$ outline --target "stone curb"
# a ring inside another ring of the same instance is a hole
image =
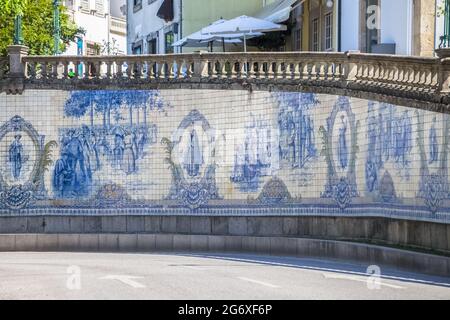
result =
[[[304,238],[270,237],[197,235],[165,234],[0,234],[0,251],[8,252],[31,251],[97,252],[188,252],[192,253],[213,252],[224,252],[262,254],[282,256],[321,258],[342,260],[397,268],[406,271],[438,276],[450,277],[450,258],[446,257],[372,245],[339,241],[310,239]]]

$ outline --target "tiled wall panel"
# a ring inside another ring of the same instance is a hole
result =
[[[448,182],[448,145],[450,121],[447,115],[353,98],[307,93],[227,91],[211,90],[85,91],[27,90],[21,95],[0,95],[0,210],[3,215],[82,214],[184,214],[213,215],[315,215],[384,216],[450,222],[450,196]]]

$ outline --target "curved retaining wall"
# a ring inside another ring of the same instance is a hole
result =
[[[377,244],[418,250],[450,256],[450,225],[439,223],[419,221],[382,218],[353,217],[315,217],[311,216],[287,217],[234,217],[224,216],[220,217],[176,216],[132,216],[53,216],[31,217],[0,217],[0,234],[175,234],[253,237],[277,237],[308,238],[352,241]]]
[[[448,115],[341,96],[280,92],[208,90],[107,90],[89,91],[27,90],[21,95],[0,95],[0,215],[21,216],[52,215],[138,215],[289,216],[363,216],[397,218],[448,223],[450,219],[450,201],[448,152],[450,120]]]

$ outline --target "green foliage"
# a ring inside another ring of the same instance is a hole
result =
[[[14,29],[14,18],[16,14],[23,13],[23,28],[24,44],[30,48],[30,55],[50,55],[54,54],[53,28],[53,0],[34,0],[30,1],[22,0],[0,0],[0,56],[6,56],[6,48],[13,43]],[[60,52],[64,52],[69,43],[75,40],[76,35],[84,33],[84,30],[80,29],[71,21],[66,8],[60,5],[61,41]]]
[[[39,183],[39,182],[41,178],[48,169],[51,164],[53,163],[52,158],[52,149],[56,147],[57,147],[57,142],[53,140],[48,142],[45,146],[39,161],[39,163],[37,167],[37,170],[33,179],[33,183],[35,184]]]
[[[0,0],[0,7],[4,13],[14,16],[19,14],[23,14],[24,11],[27,5],[28,0]]]
[[[180,166],[178,165],[172,160],[173,150],[175,146],[174,143],[168,138],[164,137],[161,139],[161,143],[164,147],[165,155],[164,161],[169,165],[169,168],[172,172],[172,180],[176,177],[180,177],[182,175]]]

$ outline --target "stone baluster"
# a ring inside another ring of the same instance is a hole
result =
[[[198,81],[204,78],[208,77],[208,61],[205,57],[204,59],[201,54],[199,54],[194,56],[194,65],[192,77],[195,81]]]
[[[226,67],[227,61],[223,60],[219,60],[219,78],[222,79],[226,79],[227,77],[227,71]]]
[[[154,61],[147,61],[147,78],[150,80],[154,80],[156,76],[155,72],[156,70],[156,65]]]

